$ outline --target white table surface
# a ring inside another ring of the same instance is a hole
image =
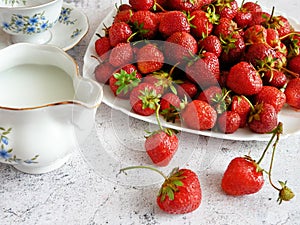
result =
[[[219,186],[224,171],[232,158],[246,154],[250,151],[252,156],[258,158],[266,145],[266,142],[247,141],[249,142],[217,140],[200,137],[196,135],[187,135],[186,140],[192,142],[193,154],[183,166],[193,169],[199,176],[203,194],[202,204],[196,211],[183,215],[169,215],[164,213],[157,207],[155,200],[159,185],[155,184],[136,188],[115,182],[111,179],[111,174],[106,176],[95,173],[93,169],[87,165],[79,149],[75,150],[69,162],[59,169],[43,175],[31,175],[22,173],[7,165],[0,164],[0,225],[17,224],[32,225],[37,224],[100,225],[104,224],[115,225],[143,224],[147,225],[196,224],[251,224],[255,225],[266,224],[300,224],[300,203],[299,199],[300,187],[299,175],[300,167],[300,135],[292,136],[281,141],[278,147],[273,175],[274,180],[286,179],[297,196],[290,202],[283,202],[281,206],[276,203],[277,192],[271,188],[267,180],[261,191],[257,194],[241,197],[231,197],[224,194]],[[78,61],[80,68],[82,68],[82,60],[89,41],[108,9],[114,5],[114,1],[94,0],[76,0],[69,1],[85,12],[89,19],[90,27],[89,32],[79,44],[68,52]],[[106,138],[105,143],[109,145],[118,144],[108,135],[114,132],[113,123],[116,119],[125,122],[128,118],[124,114],[116,112],[102,103],[97,112],[96,123],[98,127],[98,132]],[[296,0],[277,0],[269,1],[266,0],[259,2],[269,7],[274,4],[282,11],[295,18],[299,17],[300,2]],[[144,131],[140,127],[148,124],[134,119],[129,119],[137,134],[143,137]],[[136,139],[133,135],[128,134],[120,137],[122,144],[127,143],[142,142],[141,138]]]

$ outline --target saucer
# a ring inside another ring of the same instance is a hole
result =
[[[52,38],[47,44],[56,46],[66,51],[74,47],[84,36],[87,32],[89,27],[88,20],[85,14],[80,10],[70,4],[64,3],[62,7],[61,14],[56,25],[52,28],[50,30],[52,34]],[[11,39],[10,41],[10,36],[1,29],[0,32],[0,49],[4,48],[12,44]]]

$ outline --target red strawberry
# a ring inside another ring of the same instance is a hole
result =
[[[263,86],[261,91],[257,94],[254,97],[255,103],[263,103],[261,102],[267,103],[273,105],[274,108],[277,113],[281,110],[284,105],[286,101],[286,97],[284,93],[280,90],[275,87],[271,86]]]
[[[221,18],[226,18],[230,20],[232,20],[234,18],[238,11],[238,3],[234,0],[218,0],[215,4],[216,9],[216,13],[220,15]]]
[[[255,105],[254,110],[250,112],[248,123],[250,130],[256,133],[267,133],[272,131],[277,125],[277,120],[278,120],[276,111],[273,105],[266,103],[260,103]]]
[[[280,40],[278,31],[276,29],[268,28],[266,29],[267,33],[267,37],[266,40],[269,45],[274,48],[278,46],[279,44],[280,46]]]
[[[111,48],[111,46],[110,41],[108,37],[101,37],[95,41],[95,50],[97,54],[100,58],[102,60],[104,60],[108,58],[109,56],[109,52]]]
[[[118,11],[114,18],[113,24],[114,23],[123,22],[128,23],[133,14],[133,11],[130,9],[126,9],[128,10],[124,10]]]
[[[96,80],[100,83],[104,84],[108,83],[110,78],[115,70],[116,70],[109,62],[105,61],[97,65],[94,71],[94,75]]]
[[[163,95],[160,101],[160,113],[168,123],[169,121],[174,122],[179,118],[180,103],[181,104],[180,98],[178,96],[171,92],[170,92]]]
[[[216,97],[218,95],[222,95],[222,88],[221,90],[220,86],[211,86],[207,88],[202,91],[197,98],[199,100],[205,101],[206,102],[210,104],[211,105],[215,103]]]
[[[248,11],[253,13],[256,12],[262,12],[262,9],[260,5],[256,2],[247,2],[243,4],[242,7]]]
[[[153,163],[159,166],[167,166],[173,157],[176,152],[178,148],[179,142],[178,138],[174,132],[170,129],[165,129],[163,130],[159,130],[150,134],[150,135],[146,137],[145,146],[146,151]]]
[[[176,32],[167,38],[167,39],[164,46],[164,51],[166,58],[165,60],[167,64],[173,65],[184,60],[188,58],[190,58],[195,54],[196,54],[198,50],[198,46],[197,42],[194,37],[190,34],[186,32]]]
[[[227,76],[226,83],[227,87],[236,93],[240,95],[253,95],[258,93],[261,91],[263,84],[262,80],[259,75],[259,74],[252,65],[246,62],[242,61],[241,62],[237,64],[232,67],[231,68],[228,75]]]
[[[191,33],[195,36],[199,38],[201,38],[210,34],[212,34],[211,33],[213,29],[213,24],[209,19],[206,12],[202,10],[198,10],[194,11],[190,14],[191,18],[192,18],[190,22],[192,26],[191,27]]]
[[[170,9],[175,10],[183,11],[187,12],[191,12],[200,9],[203,5],[203,0],[184,0],[186,1],[178,0],[173,0],[168,2],[169,4]]]
[[[214,53],[218,58],[221,54],[222,50],[222,46],[220,40],[217,36],[213,35],[208,35],[208,36],[201,40],[200,39],[198,43],[199,49],[201,49],[210,52]]]
[[[182,110],[181,115],[182,118],[187,127],[197,130],[207,130],[213,128],[216,122],[217,118],[217,114],[214,108],[211,106],[206,102],[199,100],[193,100],[192,102],[188,103],[184,109]]]
[[[157,17],[155,13],[148,11],[142,10],[144,11],[138,11],[134,13],[130,20],[141,39],[153,39],[156,35],[158,31],[159,22]]]
[[[127,23],[123,22],[119,22],[117,23],[113,23],[111,27],[109,28],[108,33],[110,41],[111,46],[116,46],[117,44],[127,42],[129,37],[132,35],[132,31],[130,27]]]
[[[214,27],[214,31],[213,32],[216,36],[221,37],[226,37],[233,34],[235,32],[236,34],[237,24],[235,22],[227,18],[222,18],[219,20],[219,24]]]
[[[287,68],[291,71],[298,74],[299,76],[300,74],[300,55],[298,55],[293,57],[288,61],[288,63]]]
[[[112,49],[109,56],[109,63],[114,66],[119,68],[131,63],[132,63],[133,59],[133,51],[131,45],[128,43],[120,43]]]
[[[249,44],[258,43],[265,43],[267,39],[267,29],[261,25],[255,25],[246,29],[244,33],[244,39],[245,43]]]
[[[229,164],[223,176],[221,186],[223,190],[226,194],[234,196],[238,196],[256,193],[261,189],[264,184],[263,172],[258,166],[251,158],[247,157],[235,157]]]
[[[226,37],[223,37],[222,46],[222,50],[223,50],[220,57],[220,60],[222,64],[227,66],[227,67],[236,63],[239,62],[244,53],[246,47],[243,37],[239,34],[235,33]]]
[[[118,12],[128,10],[132,10],[132,7],[129,5],[124,3],[122,4],[118,7]]]
[[[287,85],[284,94],[285,92],[286,98],[286,103],[291,106],[297,109],[300,109],[300,78],[295,78],[291,80],[290,80]]]
[[[210,86],[214,85],[218,85],[218,83],[220,79],[220,74],[219,61],[217,57],[214,53],[207,52],[203,52],[201,56],[203,58],[199,58],[193,61],[187,65],[185,70],[186,72],[186,76],[192,81],[196,83],[203,89]]]
[[[143,74],[145,74],[152,73],[152,72],[160,70],[162,67],[165,59],[163,53],[153,44],[147,44],[139,49],[138,49],[136,57],[137,65],[139,71]]]
[[[253,12],[252,15],[252,19],[248,25],[249,26],[257,25],[261,25],[267,22],[270,18],[271,17],[269,13],[260,11],[256,12]]]
[[[142,10],[148,10],[152,9],[155,3],[154,2],[156,1],[152,0],[129,0],[129,4],[131,5],[133,9],[137,11]]]
[[[234,16],[234,21],[237,23],[238,27],[243,28],[248,26],[252,20],[253,18],[252,14],[255,12],[261,12],[262,10],[260,5],[256,3],[252,2],[246,2],[239,8],[237,13],[235,17]]]
[[[130,94],[130,103],[134,112],[140,115],[147,116],[154,114],[157,108],[157,106],[159,102],[160,95],[158,94],[157,93],[154,85],[147,83],[141,83],[133,89]]]
[[[283,41],[285,45],[286,45],[288,50],[288,54],[289,58],[292,57],[296,56],[300,54],[300,32],[293,32],[293,33],[287,36]]]
[[[285,86],[287,82],[287,78],[285,74],[281,71],[277,70],[273,70],[269,69],[264,74],[262,78],[265,85],[274,86],[274,87],[281,88]]]
[[[254,67],[258,68],[262,68],[266,65],[269,65],[270,67],[274,67],[276,59],[276,53],[274,49],[267,44],[265,43],[255,43],[251,45],[250,45],[248,49],[245,54],[245,57],[249,63],[250,62]]]
[[[240,118],[240,127],[242,128],[246,126],[249,114],[251,110],[251,105],[249,101],[250,100],[247,100],[245,96],[242,96],[234,95],[232,98],[230,109],[230,110],[239,114]]]
[[[159,26],[159,31],[164,37],[168,37],[174,33],[179,31],[182,32],[190,32],[190,26],[187,17],[183,12],[179,11],[169,11],[167,12],[166,12],[162,15]]]
[[[287,18],[286,18],[281,15],[277,16],[273,16],[266,24],[267,27],[275,29],[278,31],[280,37],[282,37],[292,32],[293,30],[293,29],[289,22]]]
[[[177,88],[177,95],[182,99],[184,99],[186,97],[190,99],[194,97],[198,92],[198,88],[196,84],[186,80],[187,81],[183,81],[183,83],[179,84]]]
[[[179,169],[177,168],[171,173],[162,185],[157,198],[157,203],[160,208],[164,211],[171,214],[182,214],[191,212],[197,209],[200,205],[202,198],[202,193],[200,183],[197,174],[192,171],[188,169]]]
[[[139,73],[134,65],[130,64],[124,67],[120,70],[116,72],[110,77],[109,82],[110,87],[115,96],[120,97],[118,98],[128,99],[130,94],[131,90],[139,84],[142,77],[140,73]]]
[[[222,132],[227,134],[234,133],[240,126],[241,119],[238,113],[233,111],[225,111],[218,117],[217,122],[218,129]]]

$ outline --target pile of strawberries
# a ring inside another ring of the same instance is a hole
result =
[[[247,127],[255,133],[266,133],[271,131],[278,125],[278,114],[286,104],[300,110],[300,32],[295,31],[285,16],[276,16],[273,12],[264,12],[259,4],[252,2],[247,2],[239,6],[235,0],[130,0],[128,4],[120,5],[112,23],[109,27],[105,26],[105,35],[100,37],[95,43],[95,47],[100,63],[95,69],[95,80],[109,85],[115,96],[129,101],[134,112],[146,116],[153,115],[159,105],[161,115],[168,121],[180,120],[189,128],[199,130],[206,130],[213,129],[219,132],[228,133],[234,133],[239,127]]]

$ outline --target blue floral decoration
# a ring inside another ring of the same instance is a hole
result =
[[[9,22],[3,22],[1,26],[5,30],[7,30],[16,33],[30,34],[39,33],[52,27],[54,24],[45,19],[44,12],[40,13],[38,13],[32,16],[32,17],[28,16],[24,16],[16,14],[15,14],[11,17]]]
[[[4,160],[4,162],[24,163],[28,164],[37,163],[39,163],[35,160],[39,157],[39,155],[35,155],[33,158],[29,159],[23,160],[12,154],[13,150],[12,148],[9,148],[9,140],[7,136],[11,132],[12,128],[4,129],[6,128],[0,127],[0,161],[3,160]]]
[[[77,20],[78,19],[72,20],[70,20],[70,17],[71,13],[73,10],[72,8],[68,8],[62,7],[62,8],[58,21],[63,24],[68,25],[73,25]]]

